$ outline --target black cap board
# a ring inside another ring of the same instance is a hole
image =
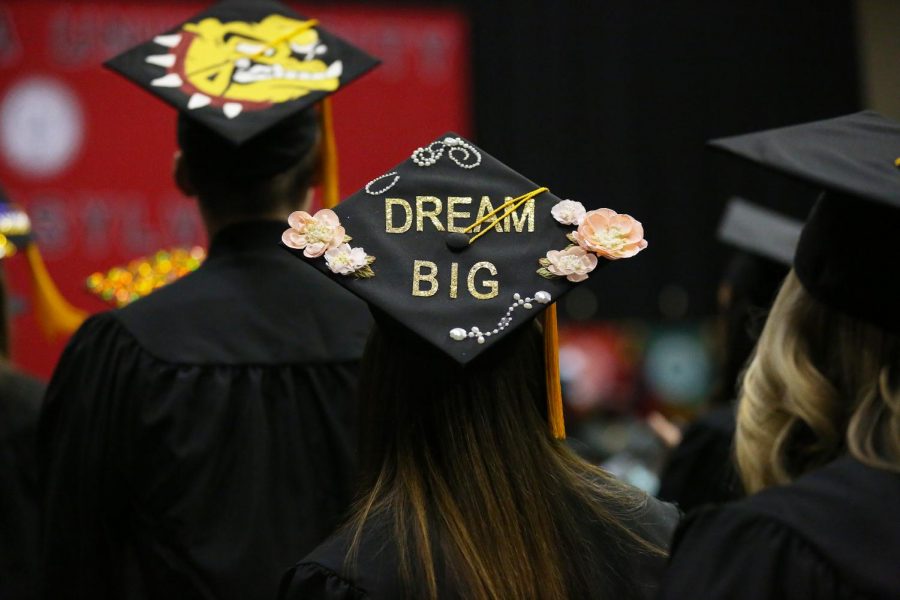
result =
[[[730,199],[719,225],[717,236],[719,240],[743,250],[785,265],[792,263],[803,223],[789,217],[739,198]]]
[[[451,132],[412,152],[410,158],[375,179],[331,211],[293,213],[282,241],[294,253],[369,303],[375,309],[464,365],[492,347],[501,338],[538,315],[581,282],[601,276],[597,268],[611,260],[633,256],[646,247],[640,222],[608,209],[586,210],[581,203],[561,199],[544,187],[524,177],[459,135]]]
[[[892,332],[900,334],[900,269],[895,239],[900,228],[900,125],[870,110],[841,117],[712,141],[709,145],[755,163],[820,186],[823,191],[803,228],[794,260],[794,269],[805,289],[815,298],[833,308]]]
[[[305,109],[345,86],[377,65],[379,61],[279,2],[272,0],[224,0],[185,22],[109,60],[105,65],[139,85],[236,145],[242,144],[280,121]]]

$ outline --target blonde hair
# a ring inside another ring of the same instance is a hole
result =
[[[860,461],[873,467],[900,472],[900,337],[828,308],[810,296],[791,270],[778,295],[742,383],[736,437],[736,457],[743,482],[749,494],[770,486],[788,483],[803,473],[827,463],[847,452]]]

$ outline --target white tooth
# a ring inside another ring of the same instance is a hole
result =
[[[282,66],[276,63],[272,68],[271,76],[276,79],[282,78],[284,74],[284,70]]]
[[[243,106],[238,103],[230,102],[224,104],[223,109],[225,116],[232,119],[238,116],[243,111]]]
[[[246,69],[250,67],[251,63],[250,59],[246,58],[241,58],[236,61],[235,62],[235,66],[242,69]]]
[[[338,60],[333,63],[327,68],[326,73],[326,77],[340,77],[342,74],[343,65],[342,67],[342,61]]]
[[[173,67],[176,61],[176,56],[172,54],[165,54],[163,55],[151,55],[146,57],[145,60],[147,63],[163,67]]]
[[[181,34],[173,34],[169,35],[160,35],[155,37],[154,40],[155,43],[169,48],[173,48],[179,45],[182,38]]]
[[[188,109],[195,110],[193,109],[201,108],[207,106],[211,103],[210,97],[200,93],[194,93],[190,98],[187,105]]]
[[[263,49],[266,47],[260,44],[244,43],[238,43],[235,47],[236,51],[246,55],[253,56],[263,51]]]
[[[323,55],[328,52],[327,51],[327,47],[325,44],[321,44],[316,47],[316,54],[319,55]]]
[[[151,85],[157,87],[176,88],[182,86],[183,82],[182,78],[176,73],[169,73],[169,74],[151,81]]]

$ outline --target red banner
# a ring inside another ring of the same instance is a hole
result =
[[[100,66],[104,60],[181,22],[209,5],[201,2],[165,2],[9,0],[0,7],[0,180],[11,199],[28,209],[49,271],[65,297],[75,306],[94,312],[110,308],[86,292],[85,277],[163,248],[206,243],[194,201],[181,196],[170,179],[175,140],[175,113],[170,107]],[[467,26],[464,17],[452,10],[348,6],[306,7],[294,4],[295,9],[383,60],[382,66],[335,96],[336,134],[340,155],[342,192],[345,196],[406,157],[417,145],[450,129],[466,135],[470,130]],[[31,290],[24,258],[17,256],[5,261],[14,313],[13,361],[42,377],[50,374],[64,340],[50,343],[41,336],[31,313]]]

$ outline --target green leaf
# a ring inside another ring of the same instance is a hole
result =
[[[548,270],[545,268],[541,268],[536,271],[538,275],[548,279],[554,279],[558,278],[558,276],[553,274]]]
[[[374,277],[375,275],[374,271],[368,265],[363,267],[352,273],[355,278],[364,279]]]

